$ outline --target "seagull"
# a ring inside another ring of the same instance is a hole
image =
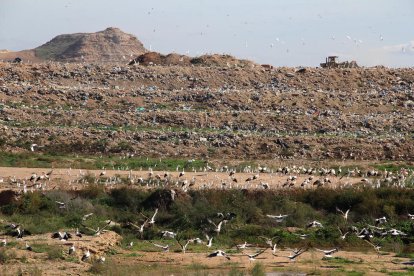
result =
[[[343,240],[345,240],[347,235],[349,232],[343,233],[341,229],[338,227],[337,228],[339,231],[341,236],[339,237]]]
[[[221,220],[217,225],[212,221],[209,219],[208,218],[208,222],[214,226],[215,227],[214,231],[218,233],[216,234],[219,234],[221,230],[222,224],[224,220]]]
[[[37,144],[31,144],[30,149],[33,153],[35,151],[35,147],[39,147],[38,146]]]
[[[365,240],[366,242],[372,246],[377,253],[378,257],[381,255],[380,252],[381,246],[378,245],[380,244],[375,245],[369,241],[367,240]]]
[[[84,263],[85,262],[89,259],[90,255],[90,252],[88,248],[87,250],[83,255],[81,259]]]
[[[104,229],[108,227],[111,223],[111,221],[107,222],[102,228],[99,227],[96,229],[91,228],[86,226],[87,225],[82,224],[82,226],[91,231],[94,232],[93,236],[98,236],[102,233]]]
[[[31,251],[33,251],[32,247],[29,245],[28,245],[27,241],[25,246],[26,250]]]
[[[308,250],[306,249],[302,250],[302,248],[298,249],[300,250],[293,250],[292,253],[294,253],[289,256],[286,257],[289,258],[292,262],[295,261],[296,258]]]
[[[310,227],[314,228],[318,227],[323,228],[323,225],[319,222],[315,220],[313,221],[308,223],[306,227],[306,228],[310,228]]]
[[[250,244],[248,244],[245,240],[245,243],[237,245],[236,246],[238,250],[247,248],[248,247],[252,245]]]
[[[185,175],[184,168],[181,173],[180,171],[179,177],[181,177]]]
[[[17,239],[22,239],[25,234],[28,235],[32,234],[28,231],[23,229],[20,229],[20,226],[17,226],[16,230],[13,235],[13,236],[17,236]]]
[[[229,260],[230,260],[230,258],[225,252],[221,250],[218,250],[214,252],[209,254],[207,257],[209,258],[216,257],[224,257]]]
[[[269,248],[267,248],[261,251],[259,251],[253,254],[249,254],[243,253],[244,255],[248,256],[250,261],[254,261],[257,259],[254,259],[266,251]]]
[[[74,245],[75,244],[72,244],[69,249],[68,254],[70,255],[76,251],[76,249]]]
[[[336,210],[342,214],[343,218],[347,221],[349,212],[351,208],[348,209],[345,213],[337,207],[336,206]]]
[[[66,207],[66,203],[58,201],[54,201],[59,205],[59,209],[65,209]]]
[[[173,232],[169,231],[161,231],[163,239],[164,238],[175,238],[177,234]]]
[[[395,264],[410,265],[414,265],[414,260],[410,260],[412,261],[401,262],[397,262],[393,261],[391,262]]]
[[[189,239],[184,245],[181,243],[179,239],[176,239],[178,244],[179,244],[181,248],[183,253],[186,253],[187,246],[188,246],[190,242],[191,242],[193,241]]]
[[[368,229],[364,228],[357,234],[357,237],[361,238],[361,239],[369,241],[369,240],[374,237],[373,236],[372,234]]]
[[[275,219],[275,221],[279,223],[282,222],[285,218],[289,216],[290,215],[281,215],[283,214],[277,215],[271,215],[267,214],[266,216],[270,218]]]
[[[307,238],[309,235],[310,234],[301,234],[293,233],[296,235],[301,239],[303,240]]]
[[[84,215],[82,218],[83,222],[84,221],[89,218],[89,217],[93,215],[93,213],[91,213]]]
[[[151,244],[153,244],[155,246],[163,249],[163,252],[169,252],[170,245],[169,244],[165,245],[162,245],[151,242]]]
[[[274,256],[278,256],[276,254],[277,248],[277,244],[276,242],[273,246],[272,251],[272,253]]]
[[[390,235],[395,237],[398,236],[407,236],[407,234],[399,230],[395,229],[392,229],[388,231],[388,235],[389,233]]]
[[[207,244],[205,245],[209,248],[211,248],[212,244],[213,237],[210,238],[206,233]]]
[[[376,226],[377,225],[383,224],[387,222],[387,220],[385,216],[382,217],[377,219],[375,219]]]
[[[20,225],[13,223],[11,223],[5,226],[7,228],[15,229]]]
[[[149,219],[148,219],[144,221],[144,223],[139,226],[130,222],[129,222],[126,224],[134,227],[134,228],[138,229],[139,234],[140,233],[142,239],[144,228],[147,224]]]
[[[315,248],[317,251],[322,252],[326,255],[324,257],[328,258],[332,258],[332,254],[333,254],[339,251],[339,250],[340,249],[336,248],[329,250],[323,250],[316,248]]]
[[[56,239],[57,237],[60,240],[64,240],[66,241],[71,238],[72,238],[72,235],[66,232],[57,232],[53,233],[51,237]]]
[[[156,208],[154,213],[149,222],[148,220],[148,223],[152,225],[155,223],[155,216],[156,216],[158,212],[158,208]]]
[[[82,233],[78,231],[80,230],[77,228],[76,227],[76,231],[75,235],[80,238],[82,237]]]
[[[277,236],[270,238],[263,236],[258,236],[261,238],[265,239],[265,243],[271,248],[273,248],[274,245],[273,242],[274,239],[278,237]],[[279,241],[279,240],[275,243],[277,244]]]
[[[104,263],[106,259],[105,256],[100,256],[97,261],[99,263]]]

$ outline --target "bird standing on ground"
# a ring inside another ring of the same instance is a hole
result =
[[[73,244],[69,247],[68,254],[70,255],[76,251],[75,245]]]
[[[30,245],[29,246],[27,242],[25,242],[25,249],[29,251],[33,251],[32,247]]]
[[[51,237],[55,239],[63,240],[67,241],[68,239],[72,238],[72,235],[70,233],[64,232],[56,232],[54,233],[53,233]]]
[[[80,238],[82,238],[82,234],[77,227],[76,230],[75,235]]]
[[[84,263],[85,262],[90,258],[90,252],[88,248],[87,251],[85,251],[81,259]]]

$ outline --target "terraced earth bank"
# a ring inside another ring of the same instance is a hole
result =
[[[38,144],[36,151],[57,154],[61,153],[98,154],[134,154],[138,156],[213,159],[284,159],[327,160],[333,159],[366,160],[397,160],[412,161],[414,157],[414,93],[414,69],[390,69],[381,67],[348,69],[294,68],[269,68],[249,62],[240,62],[228,56],[213,55],[200,59],[198,63],[181,65],[129,65],[118,63],[93,64],[89,63],[62,63],[52,62],[33,64],[0,63],[0,151],[21,152],[30,151],[30,144]]]

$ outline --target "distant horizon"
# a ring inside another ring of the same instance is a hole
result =
[[[414,66],[414,34],[411,29],[414,24],[414,1],[408,0],[393,1],[385,0],[315,0],[310,3],[304,0],[280,1],[263,0],[255,2],[244,0],[211,1],[201,0],[194,1],[186,0],[167,1],[161,0],[151,2],[145,1],[123,0],[119,1],[99,0],[76,1],[68,0],[44,0],[40,1],[26,0],[3,0],[0,12],[0,48],[15,51],[33,49],[62,34],[98,32],[110,27],[118,28],[137,37],[148,50],[159,52],[163,54],[176,53],[191,56],[199,56],[205,54],[225,54],[263,64],[270,64],[277,67],[295,67],[299,66],[316,67],[328,56],[333,55],[339,56],[340,61],[355,61],[362,67],[380,66],[405,68]]]

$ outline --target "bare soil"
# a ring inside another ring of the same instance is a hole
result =
[[[372,160],[413,160],[414,154],[413,132],[414,126],[413,69],[364,68],[344,69],[332,69],[308,68],[303,73],[295,72],[295,68],[281,68],[269,69],[253,63],[241,64],[228,62],[226,58],[214,58],[215,63],[186,66],[150,66],[115,64],[70,64],[58,63],[22,64],[0,63],[0,146],[2,151],[19,152],[29,151],[31,143],[40,144],[39,151],[49,153],[78,153],[120,155],[133,152],[138,156],[235,160]]]
[[[14,248],[16,259],[1,267],[2,275],[15,275],[20,272],[24,275],[56,275],[83,275],[87,274],[94,260],[101,256],[106,255],[106,260],[111,267],[106,269],[108,273],[115,273],[125,271],[125,267],[129,267],[129,274],[136,275],[142,275],[172,271],[188,273],[195,269],[199,271],[209,271],[213,274],[234,269],[245,271],[250,271],[257,261],[263,264],[266,272],[316,273],[341,275],[351,271],[363,273],[370,275],[385,275],[392,272],[406,272],[407,266],[392,263],[408,260],[404,258],[397,258],[393,253],[389,254],[385,252],[379,256],[373,251],[362,252],[340,251],[334,255],[342,259],[336,260],[322,260],[324,254],[311,249],[300,256],[295,263],[286,258],[292,253],[287,249],[278,250],[276,256],[272,256],[270,249],[258,257],[256,261],[249,261],[247,257],[240,252],[230,253],[230,261],[223,258],[206,258],[209,252],[206,248],[205,253],[194,253],[191,248],[184,254],[177,252],[159,252],[137,251],[133,249],[127,249],[119,246],[120,238],[116,233],[109,231],[95,237],[89,236],[75,239],[65,242],[50,238],[50,234],[28,236],[24,241],[18,241]],[[25,250],[25,240],[34,248],[40,245],[51,245],[62,249],[65,261],[48,259],[47,253],[36,253]],[[92,253],[91,260],[83,263],[80,259],[87,248]],[[77,249],[76,254],[70,256],[67,254],[69,246],[74,243]],[[256,252],[257,248],[249,248],[244,251],[249,254]],[[107,254],[111,250],[117,254]]]

